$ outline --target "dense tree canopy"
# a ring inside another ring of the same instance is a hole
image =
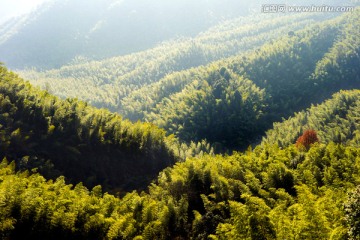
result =
[[[309,129],[314,129],[319,137],[320,142],[327,142],[331,141],[347,145],[358,144],[360,143],[360,135],[359,128],[357,128],[358,122],[358,117],[360,114],[360,108],[358,107],[360,103],[360,94],[358,90],[350,92],[341,92],[333,95],[333,98],[326,101],[320,105],[314,106],[307,110],[297,113],[292,117],[287,120],[280,123],[275,123],[272,129],[267,132],[263,142],[269,144],[277,144],[281,147],[288,146],[295,142],[298,137],[305,131]]]
[[[0,233],[3,239],[20,239],[26,237],[41,239],[206,239],[335,239],[358,238],[358,189],[354,190],[360,181],[360,153],[359,142],[353,141],[356,136],[349,136],[346,142],[353,143],[347,146],[343,144],[325,141],[312,145],[305,151],[298,149],[293,143],[282,149],[275,145],[268,144],[228,156],[212,156],[208,155],[198,158],[191,158],[161,172],[156,182],[150,185],[148,193],[129,193],[120,199],[103,192],[98,185],[90,191],[80,184],[74,185],[66,185],[62,177],[54,181],[47,181],[38,174],[26,172],[15,172],[15,164],[4,160],[0,167],[0,210]],[[341,92],[345,96],[356,92]]]
[[[159,171],[175,162],[177,158],[174,153],[176,141],[165,137],[165,132],[152,124],[138,122],[134,124],[127,120],[123,120],[120,116],[103,109],[96,109],[83,102],[73,99],[60,100],[44,91],[36,89],[13,73],[8,71],[5,67],[0,66],[0,141],[1,145],[0,159],[5,157],[17,161],[17,167],[21,169],[38,168],[41,173],[48,177],[55,177],[63,174],[73,182],[83,181],[87,186],[93,186],[100,183],[107,187],[123,189],[132,189],[145,187]]]
[[[44,87],[47,92],[35,87],[1,65],[0,70],[0,169],[0,239],[7,239],[200,239],[222,240],[227,239],[295,239],[360,239],[360,84],[359,74],[360,14],[358,10],[350,14],[321,16],[317,14],[282,15],[274,19],[268,17],[242,19],[226,22],[192,39],[185,39],[163,44],[148,51],[101,61],[83,62],[40,73],[33,70],[21,73]],[[65,96],[75,96],[76,91],[83,100],[94,99],[90,104]],[[109,108],[96,109],[91,104]],[[216,156],[214,152],[227,152]],[[240,152],[230,150],[247,149]],[[54,97],[53,93],[65,98]]]

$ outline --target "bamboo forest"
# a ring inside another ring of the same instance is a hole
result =
[[[183,0],[54,0],[28,1],[26,5],[36,4],[25,13],[15,15],[25,1],[0,1],[0,48],[0,239],[103,240],[107,239],[166,240],[269,240],[360,239],[360,4],[359,0],[289,1],[272,3],[262,0],[201,0],[197,1]]]

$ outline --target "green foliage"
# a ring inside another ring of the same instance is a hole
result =
[[[64,174],[70,181],[75,182],[83,181],[87,186],[93,186],[97,184],[101,184],[108,189],[135,189],[144,188],[156,175],[159,171],[175,162],[176,158],[172,150],[177,148],[169,144],[176,144],[176,139],[169,141],[165,136],[165,132],[149,123],[132,123],[123,119],[118,115],[103,109],[96,109],[83,102],[72,99],[61,100],[50,95],[46,92],[35,89],[2,66],[0,72],[0,139],[1,147],[0,158],[6,157],[16,161],[18,169],[29,169],[36,168],[47,177],[53,178]],[[184,151],[190,149],[186,147]]]
[[[268,127],[268,123],[288,114],[295,109],[300,109],[307,105],[298,99],[308,100],[309,96],[305,89],[314,84],[307,78],[313,70],[304,61],[316,61],[320,59],[319,53],[324,52],[332,44],[331,39],[337,34],[337,29],[328,24],[307,29],[301,32],[295,37],[284,37],[277,42],[265,45],[258,51],[240,55],[230,60],[214,63],[205,67],[197,68],[198,73],[188,72],[166,77],[161,83],[162,88],[158,90],[154,98],[152,93],[148,93],[148,87],[143,88],[146,92],[141,92],[142,96],[151,98],[142,100],[151,103],[154,109],[145,108],[145,119],[153,122],[186,141],[190,139],[200,140],[205,138],[212,144],[216,151],[221,151],[223,147],[232,149],[243,148],[252,142]],[[245,80],[243,75],[252,80]],[[170,92],[166,93],[168,84]],[[294,95],[300,97],[294,99]],[[294,75],[289,78],[290,73]],[[298,70],[304,68],[302,72]],[[168,96],[164,96],[165,92]]]
[[[120,198],[102,192],[100,185],[89,190],[81,184],[67,185],[63,177],[47,181],[40,175],[27,172],[14,172],[18,167],[15,162],[9,163],[5,160],[0,164],[0,236],[4,239],[34,238],[39,239],[300,239],[345,239],[349,236],[357,240],[358,189],[354,190],[360,183],[360,148],[356,145],[348,145],[333,142],[311,144],[308,151],[299,150],[294,144],[281,148],[276,145],[264,144],[243,153],[234,152],[231,156],[207,155],[187,159],[161,171],[156,181],[150,185],[147,193],[130,192]],[[24,132],[15,127],[12,138],[16,138]],[[335,96],[357,94],[358,91],[347,92],[343,91]],[[359,122],[355,120],[355,127],[359,128]],[[22,164],[30,159],[24,157]],[[353,142],[350,136],[347,142]],[[344,116],[350,120],[350,115]]]
[[[352,91],[342,91],[333,95],[333,97],[322,104],[317,106],[313,106],[308,110],[297,113],[292,117],[287,120],[280,123],[275,123],[272,129],[267,132],[266,137],[262,140],[263,144],[277,144],[282,147],[288,146],[296,142],[297,138],[307,129],[314,129],[319,137],[320,142],[326,143],[333,142],[358,146],[359,144],[359,131],[357,127],[357,120],[360,113],[360,90],[354,90]]]
[[[350,37],[349,30],[358,31],[358,11],[351,14],[289,34],[252,52],[195,69],[170,74],[159,81],[146,79],[130,91],[138,89],[136,100],[140,103],[149,101],[137,116],[154,122],[173,134],[165,137],[165,132],[151,123],[133,123],[103,109],[96,109],[74,99],[59,100],[45,92],[35,89],[4,68],[0,67],[0,157],[15,161],[10,163],[5,160],[0,164],[0,238],[5,239],[253,239],[359,239],[359,231],[360,135],[359,90],[341,91],[322,104],[308,109],[281,123],[276,123],[259,146],[229,155],[214,155],[211,145],[219,152],[225,147],[235,148],[251,142],[274,121],[331,94],[342,86],[322,70],[331,71],[349,88],[357,87],[357,70],[352,63],[357,61],[358,42]],[[99,182],[107,189],[124,190],[136,188],[141,189],[160,171],[158,178],[149,185],[147,192],[129,192],[118,198],[102,191]],[[320,141],[307,141],[306,152],[296,147],[295,142],[306,129],[315,129]],[[66,179],[75,182],[83,181],[87,188],[81,184],[68,185]],[[147,85],[155,86],[145,95]],[[327,79],[334,84],[325,87]],[[187,143],[178,142],[176,135]],[[139,105],[128,104],[134,110]],[[46,180],[37,171],[41,173],[50,180]]]
[[[82,63],[40,73],[33,71],[22,72],[22,76],[62,97],[78,97],[96,106],[106,107],[134,121],[139,120],[151,121],[188,144],[205,140],[218,152],[245,148],[251,143],[258,140],[259,136],[275,121],[309,105],[311,101],[323,100],[310,98],[314,83],[309,78],[313,71],[313,67],[323,56],[332,45],[341,28],[341,19],[325,21],[333,16],[313,14],[301,15],[283,16],[273,19],[265,15],[233,20],[220,25],[192,39],[183,39],[169,43],[164,43],[153,49],[135,54],[94,62]],[[288,35],[289,29],[297,33],[293,36]],[[323,25],[314,22],[326,21]],[[261,46],[257,51],[250,51]],[[305,30],[298,31],[307,25]]]
[[[360,59],[359,55],[360,51],[359,47],[360,43],[360,31],[357,25],[352,23],[360,21],[359,10],[353,14],[344,17],[344,26],[341,30],[341,33],[338,39],[330,49],[328,53],[316,64],[316,68],[312,77],[317,83],[328,89],[329,88],[339,87],[343,89],[359,88],[359,84],[360,80],[358,67],[360,63]]]
[[[248,138],[253,132],[257,130],[256,122],[262,116],[262,112],[264,108],[264,92],[258,88],[249,80],[238,78],[229,72],[224,67],[219,71],[210,72],[207,81],[195,81],[183,89],[180,93],[172,95],[169,99],[166,98],[156,106],[157,111],[145,116],[147,120],[167,130],[167,132],[174,134],[184,141],[198,141],[205,139],[213,144],[216,149],[216,144],[234,148],[239,145],[243,146],[250,143]]]
[[[349,230],[348,233],[350,237],[350,239],[359,239],[360,235],[360,225],[359,220],[360,208],[360,204],[359,200],[360,200],[359,186],[357,186],[357,188],[351,192],[349,193],[348,198],[344,206],[345,207],[346,217],[347,222],[349,226]]]
[[[27,172],[15,174],[13,168],[14,164],[9,164],[4,160],[1,164],[1,181],[0,185],[1,197],[1,225],[0,234],[2,239],[22,239],[26,238],[37,239],[103,239],[107,230],[115,221],[113,215],[115,206],[119,204],[119,200],[112,196],[107,194],[102,195],[100,187],[100,195],[95,196],[94,191],[90,192],[80,184],[74,187],[65,184],[64,178],[61,177],[54,181],[47,181],[38,174],[30,175]]]

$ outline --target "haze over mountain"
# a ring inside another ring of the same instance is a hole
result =
[[[69,62],[78,56],[93,59],[97,59],[125,54],[147,49],[162,41],[181,36],[192,36],[221,21],[237,16],[246,15],[256,4],[248,5],[241,1],[229,0],[224,1],[214,0],[202,0],[198,1],[182,0],[175,0],[171,1],[161,0],[150,1],[142,0],[98,0],[88,1],[84,0],[70,1],[53,0],[46,3],[30,14],[9,21],[0,27],[0,60],[6,63],[11,68],[37,67],[42,68],[49,68],[58,67]]]
[[[42,4],[42,3],[47,0],[14,0],[10,1],[4,0],[0,0],[0,6],[1,4],[0,13],[0,24],[10,19],[11,18],[25,14],[30,12],[34,10],[38,5]]]
[[[73,1],[49,0],[39,7],[32,13],[12,19],[2,24],[0,28],[0,61],[5,62],[7,66],[13,69],[22,69],[26,67],[36,67],[40,69],[46,69],[58,67],[69,63],[76,58],[99,59],[132,53],[148,49],[163,41],[180,37],[191,37],[225,20],[261,11],[261,3],[268,3],[264,0],[248,1],[226,0],[201,0],[197,1],[183,0],[156,0],[152,1],[140,0],[94,0],[90,1],[82,0]],[[316,4],[346,5],[347,1],[326,0]],[[314,2],[307,0],[303,1],[295,0],[288,4],[299,4],[306,5]]]

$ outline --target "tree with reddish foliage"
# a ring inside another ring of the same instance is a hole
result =
[[[296,142],[296,147],[300,149],[306,148],[304,149],[308,150],[310,147],[310,145],[316,142],[319,142],[319,140],[317,136],[317,134],[315,130],[306,130],[303,134],[303,135],[298,138]]]

